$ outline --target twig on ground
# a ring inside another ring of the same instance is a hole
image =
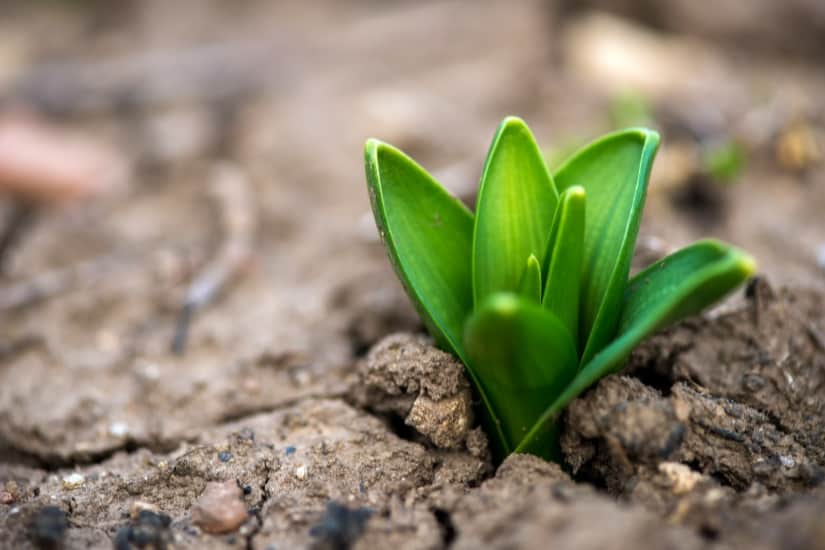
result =
[[[15,200],[10,204],[8,215],[4,225],[0,232],[0,273],[5,271],[7,258],[9,253],[19,241],[22,235],[35,219],[37,209],[33,203],[23,200]]]
[[[171,347],[174,353],[181,355],[185,352],[190,326],[196,312],[214,301],[229,284],[241,274],[252,256],[255,221],[255,211],[251,184],[243,171],[235,165],[224,163],[215,167],[212,179],[211,194],[218,208],[223,235],[221,244],[213,258],[200,272],[189,287],[181,307]]]

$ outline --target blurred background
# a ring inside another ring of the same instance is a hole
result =
[[[822,287],[825,275],[825,3],[817,0],[716,0],[712,4],[683,0],[378,1],[374,0],[265,1],[5,0],[0,9],[0,444],[53,461],[101,453],[129,442],[159,446],[204,425],[277,405],[296,396],[335,391],[355,358],[391,330],[419,327],[378,242],[366,195],[362,147],[366,137],[377,137],[406,151],[471,205],[484,157],[497,123],[510,113],[526,118],[553,168],[573,149],[609,130],[634,125],[651,126],[663,134],[636,256],[638,268],[701,236],[717,236],[752,251],[771,283]]]

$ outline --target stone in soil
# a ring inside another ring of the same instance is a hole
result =
[[[119,529],[113,540],[115,550],[134,550],[146,548],[152,548],[156,550],[165,550],[170,547],[174,540],[173,534],[170,529],[171,519],[168,515],[147,509],[142,509],[137,512],[130,524]]]
[[[249,516],[245,502],[242,500],[243,492],[236,482],[231,480],[222,482],[208,482],[206,488],[201,496],[192,508],[191,514],[193,523],[207,533],[216,534],[230,533],[236,530],[247,520]]]
[[[323,514],[315,525],[310,528],[309,534],[317,539],[311,544],[314,550],[334,550],[350,548],[363,532],[367,522],[373,514],[372,509],[364,507],[351,509],[337,502],[329,502]]]
[[[467,449],[468,439],[477,439],[476,435],[471,435],[474,422],[472,411],[472,393],[468,382],[464,375],[464,366],[453,356],[434,347],[429,337],[399,333],[385,338],[372,348],[364,362],[360,362],[358,384],[354,389],[356,399],[362,406],[379,413],[391,415],[401,419],[421,436],[423,440],[440,449]],[[479,449],[479,457],[486,453]]]
[[[61,508],[54,506],[45,506],[35,512],[31,520],[30,535],[33,542],[37,547],[44,550],[60,548],[68,526],[68,522],[66,514]]]

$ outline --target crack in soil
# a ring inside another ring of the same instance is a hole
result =
[[[263,521],[262,512],[264,507],[272,496],[267,488],[271,478],[273,470],[272,462],[266,461],[266,474],[263,480],[259,485],[259,489],[261,492],[261,497],[255,505],[250,509],[250,513],[255,517],[256,523],[256,527],[245,535],[246,541],[246,550],[253,550],[253,540],[263,527]]]
[[[335,399],[339,399],[355,408],[357,408],[349,402],[349,387],[346,390],[314,393],[305,394],[295,398],[282,400],[277,405],[254,407],[241,411],[220,416],[209,428],[218,428],[224,425],[243,421],[251,417],[263,414],[267,414],[293,407],[307,400]],[[183,442],[187,438],[182,438]]]
[[[457,531],[452,519],[451,513],[446,509],[438,507],[434,507],[430,509],[438,524],[441,537],[441,541],[444,549],[451,548],[457,536]]]
[[[69,457],[61,457],[53,455],[42,455],[19,448],[7,440],[0,438],[0,450],[2,450],[2,463],[14,466],[24,466],[33,467],[51,473],[64,469],[70,469],[80,467],[93,466],[105,462],[118,453],[123,452],[130,455],[144,449],[158,454],[171,452],[186,440],[182,439],[172,444],[159,444],[153,445],[132,440],[127,440],[122,444],[105,450],[80,454]]]
[[[68,457],[38,454],[19,447],[7,439],[0,437],[0,456],[3,464],[33,467],[51,473],[61,470],[98,465],[110,459],[117,454],[123,452],[129,455],[145,450],[157,454],[171,453],[185,443],[193,443],[197,441],[197,434],[154,443],[135,439],[126,439],[122,444],[99,451],[78,453]],[[359,410],[381,419],[369,411],[355,406],[349,399],[348,391],[310,394],[296,398],[285,400],[274,406],[252,408],[237,414],[229,414],[221,417],[205,428],[216,429],[229,424],[237,423],[258,415],[272,413],[293,407],[304,401],[319,399],[339,399]]]

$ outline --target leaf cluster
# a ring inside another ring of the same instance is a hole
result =
[[[527,452],[558,460],[558,417],[568,403],[598,379],[621,368],[634,347],[648,335],[673,322],[696,313],[731,291],[754,272],[754,261],[742,251],[714,240],[702,240],[663,259],[630,279],[629,272],[652,164],[660,139],[656,132],[638,127],[609,134],[583,147],[551,174],[527,125],[520,119],[511,116],[502,122],[494,137],[482,172],[475,214],[447,192],[432,176],[398,149],[377,140],[368,140],[365,151],[368,186],[376,222],[397,273],[436,343],[462,360],[480,398],[482,418],[498,459],[512,452]]]

